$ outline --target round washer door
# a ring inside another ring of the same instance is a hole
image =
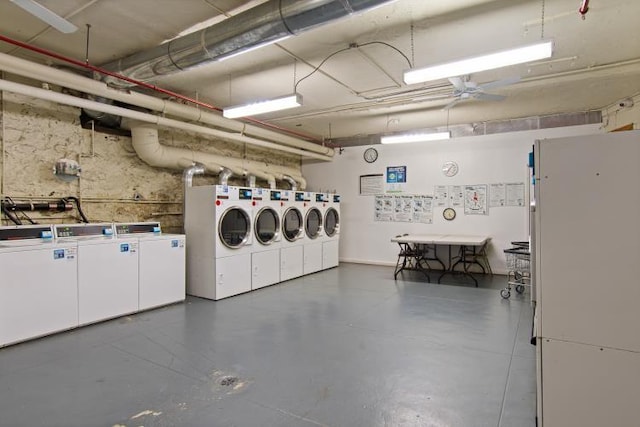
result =
[[[251,227],[251,221],[249,216],[246,211],[238,207],[231,207],[224,212],[220,220],[218,228],[218,232],[221,242],[226,246],[233,249],[239,248],[246,244],[250,235]]]
[[[322,219],[322,214],[319,209],[314,207],[308,210],[305,220],[305,231],[307,236],[312,239],[316,239],[321,233],[323,220]]]
[[[303,233],[303,220],[301,212],[295,207],[291,207],[284,212],[283,219],[283,234],[285,239],[292,242],[302,237]]]
[[[338,233],[339,229],[339,215],[336,209],[330,208],[325,212],[324,225],[324,231],[328,237],[333,237]]]
[[[254,230],[257,241],[264,245],[268,245],[278,240],[280,233],[280,219],[278,214],[272,207],[265,207],[260,209],[256,215],[254,222]]]

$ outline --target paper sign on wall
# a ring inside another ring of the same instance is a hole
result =
[[[413,222],[432,224],[433,222],[433,196],[423,195],[415,195],[414,198]]]
[[[488,215],[487,186],[485,183],[480,185],[466,185],[464,188],[464,211],[465,215]]]
[[[489,191],[489,195],[490,199],[489,206],[492,207],[504,207],[506,202],[505,197],[505,183],[496,183],[494,184],[490,184]]]
[[[506,191],[506,206],[525,206],[525,183],[505,183]]]
[[[393,221],[394,215],[394,209],[395,205],[394,196],[386,195],[376,195],[374,203],[374,221]]]
[[[403,191],[407,181],[407,170],[406,166],[391,166],[386,168],[386,174],[387,192],[401,192]]]
[[[448,187],[445,185],[437,185],[434,187],[435,203],[436,207],[445,207],[449,206],[449,202]]]
[[[451,207],[460,207],[464,205],[464,187],[460,185],[454,185],[449,187],[449,194],[451,201]]]

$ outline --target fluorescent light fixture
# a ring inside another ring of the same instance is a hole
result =
[[[251,116],[269,112],[277,111],[302,106],[302,96],[298,94],[295,94],[269,100],[231,107],[223,109],[223,116],[227,118],[235,118],[247,116]]]
[[[70,22],[33,0],[10,0],[15,4],[36,17],[63,33],[74,33],[78,28]]]
[[[534,61],[551,57],[553,52],[553,41],[546,41],[541,43],[497,52],[489,54],[427,67],[404,72],[404,82],[407,84],[412,84],[440,79],[449,77],[462,76],[478,72]]]
[[[430,141],[450,139],[451,135],[449,130],[446,132],[431,133],[427,133],[405,134],[397,135],[381,136],[381,144],[405,143]]]

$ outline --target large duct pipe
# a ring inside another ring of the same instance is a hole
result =
[[[141,159],[150,166],[181,170],[195,162],[202,164],[209,173],[217,175],[225,168],[231,170],[234,175],[241,176],[248,174],[253,174],[268,181],[269,185],[275,187],[275,175],[291,174],[300,184],[302,188],[306,188],[306,180],[293,168],[281,166],[267,165],[263,163],[223,156],[181,148],[167,146],[160,144],[157,127],[144,123],[131,123],[125,122],[124,125],[131,128],[133,148]]]
[[[149,50],[143,51],[104,65],[104,68],[140,81],[148,81],[158,76],[166,75],[186,70],[202,64],[226,58],[257,47],[277,42],[285,38],[353,14],[363,12],[374,7],[380,6],[395,0],[270,0],[249,10],[206,28],[172,40]],[[121,86],[132,85],[121,80],[107,78],[112,84]]]
[[[0,69],[15,74],[25,77],[54,84],[68,88],[152,110],[161,112],[165,115],[175,116],[186,120],[200,122],[247,135],[251,135],[303,150],[330,156],[334,155],[333,149],[256,126],[225,118],[216,113],[135,92],[117,90],[109,87],[103,82],[91,79],[5,54],[0,52]]]
[[[297,190],[297,186],[296,182],[292,177],[287,175],[283,175],[282,179],[290,184],[291,188],[293,191]]]
[[[120,107],[103,104],[55,92],[4,80],[0,80],[0,90],[21,94],[81,108],[90,109],[144,122],[211,136],[226,140],[250,144],[266,148],[278,150],[321,160],[331,160],[329,156],[313,153],[309,153],[299,149],[287,147],[238,134],[225,132],[210,128],[140,112]]]
[[[188,188],[192,187],[193,181],[193,177],[196,175],[201,175],[205,173],[205,169],[204,165],[197,163],[193,163],[190,167],[186,168],[183,173],[183,233],[185,229],[184,226],[184,216],[186,209],[186,194]]]
[[[247,175],[246,184],[246,186],[253,188],[257,187],[256,186],[256,176],[252,174],[248,174],[250,175]]]
[[[219,184],[222,185],[228,185],[228,181],[229,179],[233,174],[233,173],[230,169],[226,168],[224,168],[219,174]]]

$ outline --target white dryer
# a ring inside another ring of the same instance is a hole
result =
[[[145,310],[177,302],[184,301],[186,292],[186,259],[185,236],[181,234],[168,234],[162,233],[160,222],[145,222],[141,223],[114,223],[117,238],[135,238],[138,243],[138,310]]]
[[[76,244],[71,242],[54,242],[52,226],[29,225],[0,227],[0,347],[61,331],[70,329],[78,326],[78,294]]]
[[[303,273],[308,274],[322,270],[323,217],[322,213],[323,205],[322,193],[304,192],[304,216],[305,220],[304,224],[305,236],[304,250]]]
[[[326,269],[338,266],[339,262],[339,247],[340,225],[340,195],[334,194],[328,194],[326,198],[323,227],[324,234],[323,249],[323,269]]]
[[[223,185],[188,187],[185,198],[185,227],[187,243],[187,293],[196,296],[216,300],[251,291],[252,214],[252,189]]]
[[[303,193],[299,193],[289,190],[284,190],[281,192],[282,204],[282,234],[280,254],[280,280],[284,281],[304,275],[303,274],[303,257],[304,249],[303,245],[305,240],[303,208],[304,198]],[[296,201],[296,194],[299,194],[300,200]]]
[[[254,241],[252,247],[252,289],[257,289],[280,282],[280,266],[282,190],[253,188],[253,219]]]
[[[77,243],[78,261],[78,302],[79,324],[84,325],[136,312],[138,308],[138,244],[136,239],[131,237],[117,239],[114,234],[113,224],[109,223],[87,224],[60,224],[54,226],[55,237],[60,242],[73,242]]]

